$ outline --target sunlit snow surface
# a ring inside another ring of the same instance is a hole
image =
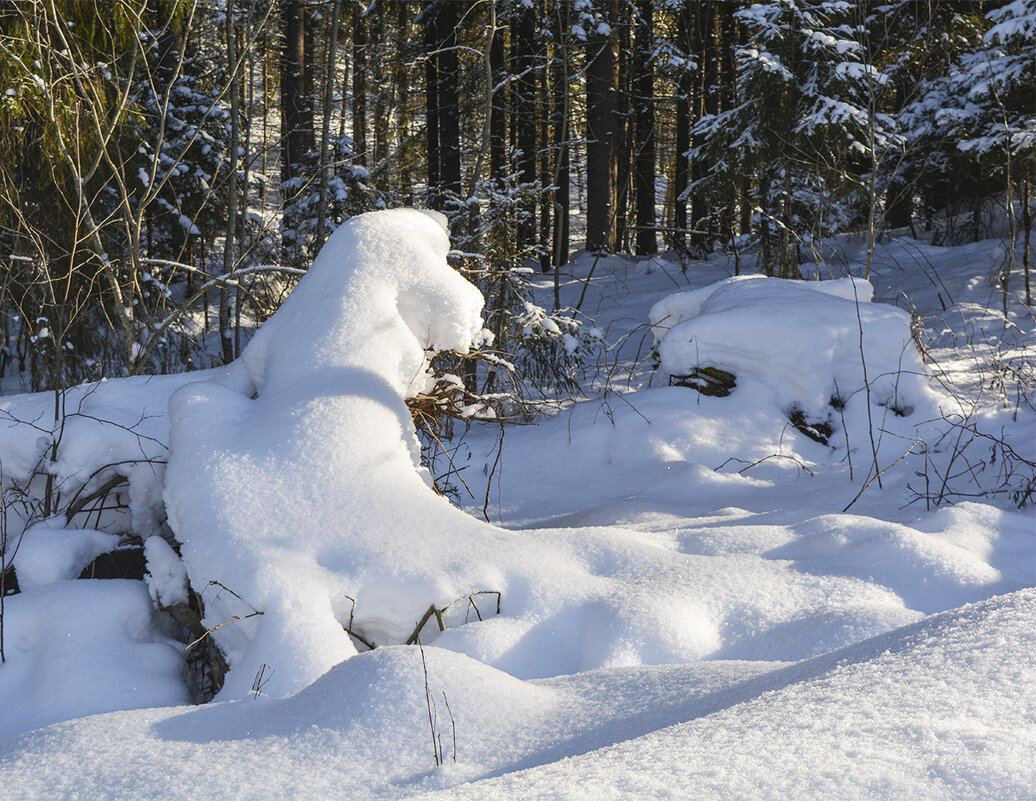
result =
[[[92,410],[59,470],[69,483],[113,455],[143,447],[122,428],[107,438],[94,419],[108,397],[127,427],[141,417],[156,450],[172,436],[169,468],[136,475],[130,490],[135,525],[155,514],[162,490],[193,586],[219,581],[205,591],[210,625],[261,610],[216,632],[233,668],[221,699],[203,708],[159,706],[185,703],[176,648],[149,624],[147,589],[130,582],[67,582],[96,539],[66,554],[63,570],[31,569],[33,588],[7,600],[7,662],[0,673],[0,784],[9,798],[563,798],[1034,798],[1036,727],[1036,538],[1031,511],[964,500],[931,512],[917,494],[919,458],[905,453],[916,439],[937,439],[951,379],[964,386],[985,368],[996,331],[982,283],[998,254],[994,242],[948,250],[908,243],[879,261],[872,283],[878,300],[905,292],[927,321],[928,365],[919,363],[905,314],[868,302],[871,286],[859,280],[790,286],[760,278],[727,281],[726,262],[630,264],[614,258],[599,266],[584,308],[618,347],[612,383],[639,391],[595,396],[536,426],[510,428],[497,464],[493,427],[473,428],[456,452],[474,496],[466,515],[433,494],[419,469],[403,397],[424,382],[425,346],[464,348],[478,335],[480,298],[444,264],[448,244],[436,219],[396,210],[356,219],[336,234],[289,300],[230,369],[186,378],[109,383],[81,394]],[[501,592],[501,614],[424,636],[425,647],[390,646],[359,654],[340,628],[346,620],[380,643],[404,640],[424,610],[480,590]],[[685,340],[662,349],[663,372],[709,362],[739,375],[731,396],[713,399],[666,383],[651,367],[650,346],[681,330]],[[35,423],[0,435],[5,464],[31,469],[48,398],[0,398],[0,410]],[[990,402],[981,417],[1032,458],[1034,415]],[[153,541],[151,596],[175,597],[183,588],[174,553]],[[790,405],[831,417],[836,432],[826,447],[789,427]],[[889,413],[889,394],[859,392],[860,323],[871,382],[909,394],[906,416]],[[27,564],[69,535],[57,528],[32,534]],[[950,356],[951,340],[968,335],[970,360]],[[861,495],[874,455],[886,473]],[[835,380],[849,401],[839,411],[827,404]],[[258,700],[247,692],[260,668],[267,682]],[[1031,325],[1016,307],[1012,321],[1031,339]],[[942,313],[940,301],[961,303],[965,315]],[[583,286],[573,281],[562,289],[574,304]],[[585,278],[592,260],[576,260],[572,269]],[[887,431],[871,448],[868,426]],[[435,768],[432,731],[445,764]]]

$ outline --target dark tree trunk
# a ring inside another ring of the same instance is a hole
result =
[[[281,167],[282,181],[287,184],[297,177],[303,155],[313,146],[313,125],[311,101],[306,92],[305,67],[306,61],[306,4],[300,0],[282,0],[281,8],[285,34],[285,41],[281,65],[282,138],[283,150]]]
[[[229,176],[227,184],[227,220],[225,232],[223,260],[223,273],[228,276],[235,268],[235,254],[238,195],[237,177],[238,167],[237,158],[240,135],[239,122],[240,118],[236,35],[234,21],[234,0],[226,0],[225,39],[228,61],[231,66],[229,93],[231,100],[231,133],[229,147]],[[231,329],[234,296],[228,283],[220,284],[218,321],[222,360],[227,365],[235,358],[234,348],[235,342]]]
[[[372,123],[373,140],[372,167],[378,175],[388,160],[391,118],[388,100],[389,91],[387,77],[389,73],[390,65],[385,63],[384,57],[377,57],[368,60],[368,70],[374,90],[373,94]],[[388,26],[386,22],[385,3],[376,3],[369,6],[373,11],[371,22],[372,35],[371,39],[374,44],[374,53],[378,56],[382,56],[386,49],[384,44],[388,36]]]
[[[695,101],[694,118],[714,114],[720,111],[722,40],[722,27],[718,5],[715,0],[699,3],[696,11],[695,28],[701,54],[701,66]],[[713,229],[712,209],[705,207],[703,196],[697,195],[692,205],[692,228],[699,229]],[[691,182],[698,182],[708,174],[710,167],[708,158],[701,155],[693,160],[691,167]]]
[[[675,129],[675,161],[673,169],[673,225],[674,231],[672,237],[673,245],[678,249],[686,248],[687,211],[688,205],[686,196],[689,182],[689,169],[687,153],[691,146],[690,138],[691,120],[691,94],[693,90],[691,71],[684,66],[677,82],[677,95]],[[690,24],[690,11],[685,4],[678,12],[677,25],[677,34],[679,46],[686,55],[691,55]]]
[[[353,86],[352,103],[353,143],[357,163],[367,167],[371,166],[368,156],[367,133],[367,55],[368,46],[367,25],[363,7],[355,6],[353,10]]]
[[[539,121],[539,190],[537,194],[539,201],[539,216],[540,222],[537,243],[540,255],[541,272],[549,272],[552,266],[552,259],[550,247],[552,224],[552,192],[548,193],[547,188],[553,186],[551,139],[551,92],[549,62],[551,53],[546,44],[540,49],[544,60],[538,72],[537,89],[537,117]],[[547,10],[545,0],[537,0],[537,15],[540,20],[546,19]]]
[[[515,60],[514,69],[517,79],[514,83],[514,112],[516,123],[517,146],[519,151],[518,168],[520,182],[528,188],[536,184],[537,176],[537,126],[536,93],[536,16],[533,8],[517,3],[514,9],[515,18],[514,41]],[[519,216],[518,244],[521,249],[533,243],[536,235],[535,203],[531,192],[526,191]]]
[[[333,0],[332,18],[330,26],[326,65],[321,135],[319,169],[319,195],[317,213],[317,224],[315,247],[319,248],[325,240],[325,228],[327,217],[328,194],[331,168],[329,163],[330,143],[330,125],[334,92],[335,72],[337,53],[337,44],[340,22],[341,0]]]
[[[554,12],[553,31],[556,50],[552,65],[552,77],[553,83],[552,104],[553,137],[555,152],[555,173],[553,199],[552,263],[556,270],[569,259],[570,170],[568,88],[569,76],[567,56],[562,47],[571,26],[568,3],[560,2]]]
[[[655,162],[656,156],[655,133],[653,43],[654,32],[652,0],[639,0],[639,17],[635,42],[634,66],[637,71],[634,84],[634,117],[636,226],[635,251],[638,255],[657,254],[657,239],[655,227]]]
[[[426,53],[425,70],[426,143],[427,165],[427,179],[430,192],[432,205],[438,205],[438,195],[441,184],[441,155],[439,137],[439,119],[440,113],[439,90],[438,59],[436,53],[440,40],[438,29],[438,15],[432,7],[426,7],[422,15],[424,28],[424,41]]]
[[[631,198],[631,187],[633,152],[631,117],[632,73],[630,61],[631,41],[631,31],[626,19],[626,4],[619,4],[621,18],[617,18],[616,25],[618,29],[619,47],[618,69],[619,81],[617,124],[618,128],[616,193],[615,212],[615,250],[625,251],[630,249],[628,211]]]
[[[458,198],[462,192],[460,145],[459,71],[456,34],[458,3],[452,0],[440,4],[441,19],[439,25],[439,30],[442,37],[439,61],[439,110],[441,161],[441,176],[443,188]]]
[[[1031,238],[1032,226],[1031,193],[1033,161],[1027,158],[1022,190],[1022,215],[1023,237],[1023,267],[1025,302],[1027,306],[1032,307],[1032,301],[1030,277],[1031,265]]]
[[[506,114],[506,90],[502,89],[494,95],[492,113],[490,121],[490,143],[489,147],[490,165],[490,177],[495,186],[501,186],[506,174],[507,119]],[[505,70],[505,60],[504,41],[506,32],[499,21],[490,49],[490,69],[492,76],[492,89],[501,83]]]
[[[617,179],[618,109],[618,38],[613,35],[606,37],[595,35],[588,37],[586,79],[587,105],[587,212],[586,249],[593,252],[615,250],[615,212]],[[617,17],[618,0],[607,0],[608,21],[614,23]]]

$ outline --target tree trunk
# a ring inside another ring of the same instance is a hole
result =
[[[490,179],[497,188],[502,184],[506,174],[506,156],[507,134],[506,104],[503,99],[506,95],[506,90],[502,89],[492,96],[492,110],[490,122],[489,152],[490,164]],[[491,91],[503,80],[505,69],[505,53],[504,48],[505,30],[498,19],[494,38],[490,46],[490,68],[492,84],[487,91]]]
[[[282,152],[281,171],[284,204],[287,213],[286,234],[283,245],[288,263],[297,267],[302,258],[298,228],[299,221],[291,209],[302,186],[301,164],[305,153],[313,148],[313,127],[312,106],[306,90],[306,25],[307,9],[303,0],[282,0],[281,12],[284,24],[285,40],[281,69]]]
[[[355,6],[353,24],[353,89],[352,100],[353,146],[357,163],[369,168],[371,166],[368,156],[367,133],[367,50],[368,46],[367,23],[362,6]]]
[[[338,34],[341,6],[341,0],[334,0],[326,63],[325,88],[322,115],[321,147],[319,165],[319,183],[317,228],[315,236],[314,253],[321,247],[325,239],[325,229],[330,172],[329,157],[331,113],[334,93],[334,85]]]
[[[439,87],[438,91],[439,105],[439,144],[441,151],[441,177],[443,189],[458,199],[462,192],[460,148],[459,68],[456,35],[458,3],[451,0],[439,4],[440,21],[438,27],[441,38],[438,69]]]
[[[1024,234],[1023,241],[1023,267],[1025,302],[1027,306],[1032,307],[1032,300],[1030,283],[1031,249],[1032,215],[1031,206],[1032,160],[1027,158],[1022,190],[1022,222]]]
[[[632,74],[630,59],[631,43],[630,26],[626,23],[625,4],[620,4],[620,12],[623,18],[615,18],[619,41],[618,61],[619,89],[617,97],[617,148],[615,153],[617,161],[615,215],[615,247],[617,251],[630,251],[628,210],[631,198],[631,183],[634,146],[632,142],[631,118]]]
[[[552,258],[549,245],[551,236],[552,224],[551,220],[552,206],[547,187],[553,187],[553,175],[551,163],[552,151],[550,145],[551,132],[550,103],[551,92],[548,63],[544,62],[538,72],[537,89],[537,118],[539,122],[539,149],[538,154],[539,166],[538,189],[537,196],[539,200],[539,231],[537,239],[537,246],[539,250],[541,272],[549,272],[552,266]],[[541,18],[545,18],[546,11],[542,0],[539,1],[537,14]],[[548,47],[542,47],[543,58],[549,61],[550,54]]]
[[[514,83],[514,112],[516,123],[519,180],[524,187],[518,221],[518,249],[524,249],[535,241],[536,233],[535,218],[536,208],[532,193],[528,190],[537,182],[537,123],[536,102],[536,19],[534,8],[518,3],[514,6],[515,22],[513,44],[515,56],[514,72],[517,77]]]
[[[603,37],[595,34],[588,37],[586,77],[587,109],[587,130],[586,185],[587,189],[586,248],[592,252],[609,251],[615,249],[615,213],[617,177],[618,109],[618,38],[613,35]],[[613,24],[617,18],[618,0],[607,0],[607,21]]]
[[[654,30],[652,11],[653,0],[640,0],[638,25],[636,33],[634,62],[637,72],[634,85],[634,120],[636,225],[635,252],[639,255],[657,254],[657,240],[655,228],[655,160],[656,156],[655,133],[653,44]]]
[[[552,264],[555,270],[555,305],[559,305],[558,293],[559,267],[568,261],[569,253],[570,190],[569,103],[568,85],[569,81],[568,58],[564,46],[568,32],[571,28],[568,3],[559,2],[554,13],[553,35],[556,49],[552,63],[552,77],[553,83],[552,104],[553,137],[555,152],[554,189],[553,194]]]
[[[673,228],[672,243],[679,250],[686,248],[687,211],[688,205],[686,196],[688,187],[689,169],[687,153],[691,146],[690,138],[691,118],[690,100],[693,89],[691,71],[684,65],[680,73],[677,83],[675,130],[675,162],[673,166]],[[690,24],[690,12],[686,4],[678,10],[677,25],[677,38],[679,47],[687,57],[691,55]]]
[[[227,214],[223,258],[223,272],[225,276],[234,271],[238,198],[237,176],[238,168],[237,157],[240,137],[239,124],[240,117],[239,100],[239,77],[234,16],[234,0],[226,0],[225,37],[230,75],[229,95],[231,99],[231,133],[229,147],[229,172],[227,184]],[[233,294],[225,280],[220,286],[218,320],[222,359],[225,364],[234,360],[234,341],[231,329],[233,312],[232,305]]]
[[[281,93],[283,154],[281,167],[283,183],[288,183],[298,176],[297,171],[303,156],[312,144],[312,109],[305,93],[304,73],[306,57],[305,43],[306,13],[305,3],[300,0],[282,0],[282,12],[285,34],[285,42],[281,66]]]
[[[382,56],[386,51],[385,43],[388,38],[385,3],[380,2],[369,5],[373,15],[371,40],[374,46],[375,58],[368,60],[368,69],[371,74],[371,81],[374,88],[372,116],[373,122],[373,150],[372,167],[376,175],[380,175],[388,160],[391,120],[390,103],[386,102],[389,93],[387,77],[390,67]]]
[[[425,66],[426,149],[427,161],[427,180],[430,196],[429,201],[432,206],[437,206],[441,184],[441,154],[439,136],[440,125],[439,120],[440,113],[439,90],[438,59],[436,52],[439,46],[440,38],[438,30],[438,12],[433,7],[435,0],[423,10],[424,43],[426,55]]]
[[[720,111],[722,26],[719,9],[715,0],[709,0],[698,5],[696,12],[695,26],[701,54],[701,67],[699,71],[694,114],[695,120],[705,115],[716,115]],[[692,205],[692,227],[698,230],[713,230],[713,209],[706,206],[703,195],[698,195]],[[696,182],[708,175],[711,166],[707,157],[699,155],[691,165],[691,181]],[[707,235],[701,234],[696,239]]]

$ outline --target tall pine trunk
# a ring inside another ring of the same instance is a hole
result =
[[[586,229],[586,249],[592,252],[615,250],[615,223],[617,178],[618,110],[619,75],[618,70],[618,38],[613,35],[603,36],[595,34],[588,37],[586,79],[587,109],[587,139],[586,176],[587,198]],[[606,0],[606,20],[613,25],[618,16],[618,0]]]
[[[552,263],[555,270],[555,306],[559,305],[558,288],[560,266],[569,260],[570,193],[569,100],[568,85],[569,81],[568,58],[564,48],[567,34],[571,26],[567,3],[559,2],[554,12],[553,35],[556,48],[552,62],[552,114],[555,167],[553,182],[553,192]]]
[[[677,83],[675,130],[675,149],[673,169],[673,229],[672,240],[673,246],[680,250],[686,248],[686,230],[688,226],[687,211],[688,207],[687,196],[689,180],[689,167],[687,154],[691,146],[690,136],[691,122],[691,96],[693,89],[692,74],[685,64],[681,69]],[[677,39],[679,47],[687,57],[692,54],[691,43],[691,28],[690,11],[686,2],[677,13]]]
[[[229,148],[229,172],[227,186],[227,214],[223,258],[223,274],[227,277],[234,269],[238,214],[238,168],[237,157],[240,137],[239,76],[234,13],[234,0],[227,0],[225,19],[225,37],[230,77],[228,92],[231,99],[231,128]],[[220,286],[218,320],[221,354],[224,363],[229,363],[235,359],[233,334],[231,330],[234,298],[228,283],[224,281]]]
[[[440,18],[439,31],[442,36],[439,59],[439,112],[442,182],[443,188],[457,198],[462,194],[459,89],[459,69],[456,34],[459,4],[456,0],[440,3]]]
[[[367,24],[363,7],[358,5],[353,7],[353,71],[352,116],[353,146],[357,163],[369,168],[367,137],[367,51],[368,47]]]
[[[282,133],[281,173],[285,210],[288,217],[283,245],[287,263],[297,267],[303,259],[298,228],[300,222],[297,212],[292,209],[304,178],[301,168],[304,154],[313,148],[313,120],[311,100],[307,92],[306,67],[306,25],[307,11],[306,4],[300,0],[282,0],[281,8],[285,37],[281,63],[281,99]]]
[[[616,155],[617,160],[615,214],[615,250],[620,251],[630,250],[629,214],[634,147],[631,120],[632,73],[629,55],[631,50],[631,28],[627,23],[626,4],[619,4],[621,18],[616,18],[617,33],[619,44],[618,72],[619,76],[619,89],[617,97],[617,125],[618,129]]]
[[[441,183],[441,155],[439,138],[440,116],[438,58],[437,52],[440,40],[438,28],[438,14],[433,7],[435,0],[425,9],[422,14],[425,54],[425,96],[426,130],[427,181],[430,192],[430,201],[433,206],[437,205]]]
[[[514,111],[516,127],[517,146],[519,151],[518,164],[519,179],[526,189],[523,193],[519,219],[518,245],[521,250],[535,242],[536,232],[535,205],[533,193],[529,189],[535,185],[537,180],[537,164],[536,55],[536,17],[533,7],[518,3],[515,7],[514,49],[515,57],[514,72],[517,77],[514,83]]]
[[[638,9],[639,17],[635,39],[634,66],[637,72],[634,83],[634,129],[635,163],[634,177],[636,208],[636,254],[641,255],[657,254],[657,239],[655,227],[655,162],[656,156],[655,133],[653,44],[653,0],[640,0]]]
[[[325,87],[322,115],[321,146],[320,150],[317,230],[315,236],[315,249],[319,249],[324,240],[331,166],[329,162],[330,142],[330,126],[334,93],[334,85],[338,35],[341,6],[341,0],[334,0],[332,14],[326,63]]]

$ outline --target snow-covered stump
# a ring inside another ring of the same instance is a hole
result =
[[[264,691],[277,695],[294,693],[355,652],[346,624],[378,643],[405,641],[429,604],[441,606],[477,590],[499,588],[500,578],[476,557],[482,543],[499,535],[435,496],[419,463],[419,445],[403,398],[429,389],[428,356],[443,349],[465,353],[481,334],[481,293],[445,263],[449,246],[444,219],[413,210],[393,210],[354,217],[330,238],[311,268],[277,313],[263,325],[240,358],[249,383],[243,392],[218,383],[196,382],[175,393],[170,402],[171,453],[164,486],[169,522],[179,541],[192,586],[204,596],[206,616],[203,622],[231,665],[223,697],[247,694],[260,669],[272,677]]]
[[[713,394],[735,394],[730,403],[747,415],[748,408],[767,407],[800,432],[820,444],[861,452],[864,473],[868,461],[886,466],[903,455],[918,439],[917,422],[940,419],[938,397],[929,385],[929,375],[912,335],[909,315],[896,307],[872,303],[873,287],[857,277],[826,281],[794,281],[754,275],[731,278],[706,287],[672,295],[656,303],[648,313],[658,354],[660,379]],[[727,376],[730,387],[719,393],[706,386],[713,374]]]

